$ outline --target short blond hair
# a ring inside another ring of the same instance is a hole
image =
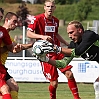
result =
[[[73,25],[77,28],[81,28],[84,32],[84,27],[83,26],[79,21],[75,20],[72,21],[68,23],[68,25],[75,24]]]
[[[50,2],[55,3],[55,0],[45,0],[45,4],[46,2]]]

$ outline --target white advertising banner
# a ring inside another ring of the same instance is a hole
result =
[[[37,60],[7,60],[6,63],[6,65],[5,65],[8,69],[9,74],[14,77],[15,80],[21,82],[48,82],[44,76],[42,72],[42,69],[39,61]],[[71,61],[70,65],[74,66],[73,67],[72,70],[75,78],[77,82],[91,82],[89,83],[96,81],[94,80],[98,77],[99,73],[99,64],[97,62],[93,61]],[[65,76],[58,70],[59,72],[59,82],[67,82],[67,80]]]

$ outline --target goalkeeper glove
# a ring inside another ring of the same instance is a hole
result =
[[[58,53],[60,53],[62,48],[56,45],[53,46],[55,47],[53,47],[55,52]]]

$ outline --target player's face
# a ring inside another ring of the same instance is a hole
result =
[[[56,8],[54,3],[50,2],[46,2],[44,8],[46,17],[48,17],[52,16],[53,13],[55,9]]]
[[[0,10],[0,22],[2,20],[3,16],[2,12]]]
[[[10,30],[14,30],[18,25],[18,18],[15,16],[11,16],[13,17],[9,20],[8,21],[8,27]]]
[[[80,28],[77,28],[73,25],[75,24],[70,24],[72,25],[68,25],[67,28],[67,32],[69,36],[69,38],[75,42],[75,43],[80,41],[82,37],[82,33]]]

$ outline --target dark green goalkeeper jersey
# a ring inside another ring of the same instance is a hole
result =
[[[99,35],[94,32],[90,30],[85,30],[83,36],[82,34],[82,38],[81,41],[76,43],[72,41],[71,40],[70,44],[68,48],[72,48],[73,49],[72,53],[73,52],[71,56],[67,57],[67,56],[63,58],[65,59],[62,60],[56,60],[56,67],[60,68],[64,67],[69,64],[74,57],[79,57],[80,56],[85,59],[87,60],[96,61],[99,63]]]

